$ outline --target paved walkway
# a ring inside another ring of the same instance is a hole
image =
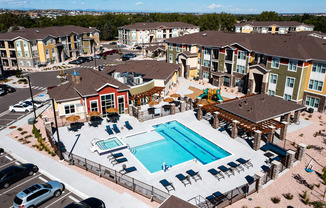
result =
[[[91,196],[99,198],[103,200],[108,207],[119,208],[140,208],[152,207],[135,198],[129,194],[125,192],[121,194],[89,178],[50,158],[37,151],[33,150],[22,144],[12,139],[7,136],[12,130],[6,128],[0,132],[1,143],[1,147],[5,149],[9,153],[15,157],[23,162],[28,162],[32,163],[37,164],[41,172],[49,177],[62,182],[66,185],[66,187],[72,190],[83,198],[91,197]],[[21,120],[20,120],[15,123],[11,125],[15,126],[20,126],[26,123],[28,118],[32,118],[32,113],[30,115]]]

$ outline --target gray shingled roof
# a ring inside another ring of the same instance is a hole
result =
[[[265,27],[275,25],[286,27],[293,27],[303,25],[310,26],[314,26],[312,25],[304,24],[299,22],[293,21],[249,21],[245,22],[234,24],[234,26],[240,26],[251,25],[257,27]]]
[[[89,33],[93,32],[98,29],[94,28],[88,28],[71,25],[66,25],[64,26],[56,26],[40,28],[28,28],[20,30],[0,34],[0,40],[10,40],[14,39],[18,37],[22,37],[29,40],[40,40],[45,38],[49,36],[60,37],[68,35],[72,33],[73,32],[78,34],[83,33]]]
[[[287,113],[306,108],[303,106],[291,101],[286,101],[281,98],[267,95],[263,94],[259,94],[261,95],[256,95],[224,103],[218,104],[217,106],[224,110],[225,110],[246,119],[255,123],[257,123],[274,118],[287,114]]]
[[[211,47],[219,47],[219,48],[238,43],[242,46],[250,50],[270,55],[282,57],[295,58],[304,60],[311,59],[315,59],[326,60],[326,40],[309,36],[305,36],[293,34],[282,35],[274,34],[261,34],[257,33],[253,34],[248,34],[228,32],[214,31],[203,31],[205,32],[196,33],[178,37],[165,40],[169,43],[174,43],[194,45],[199,45]]]
[[[179,65],[165,62],[165,61],[144,60],[146,61],[128,61],[124,64],[113,66],[109,66],[104,69],[107,73],[119,72],[121,73],[128,72],[132,72],[144,74],[143,78],[146,79],[161,79],[165,80],[171,76],[173,72],[177,71],[179,67]]]
[[[182,22],[138,22],[140,23],[136,23],[128,25],[126,25],[119,28],[128,29],[154,29],[159,27],[168,28],[179,28],[177,27],[184,28],[192,28],[196,27],[198,28],[199,26],[194,25]]]

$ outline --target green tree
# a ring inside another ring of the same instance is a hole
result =
[[[259,21],[278,21],[279,19],[279,17],[278,13],[277,13],[273,11],[263,11],[261,14],[256,17],[256,20]]]
[[[100,35],[101,39],[106,40],[112,40],[114,36],[113,32],[112,27],[109,21],[107,21],[104,25],[101,31],[100,32],[101,34]]]

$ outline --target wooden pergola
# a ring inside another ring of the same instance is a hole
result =
[[[140,104],[140,99],[142,98],[149,97],[151,102],[152,100],[152,95],[158,93],[159,95],[159,97],[161,97],[161,93],[163,89],[164,91],[164,87],[155,87],[151,89],[144,92],[133,95],[132,94],[129,98],[130,102],[132,100],[137,100],[139,106]]]

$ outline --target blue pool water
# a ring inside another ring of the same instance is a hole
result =
[[[165,139],[143,145],[133,148],[133,153],[142,164],[152,173],[162,170],[163,162],[169,166],[174,166],[181,163],[191,160],[195,158],[196,159],[203,164],[207,164],[220,159],[226,157],[231,154],[207,140],[190,129],[186,127],[180,123],[176,121],[172,121],[162,124],[153,126],[158,133],[162,135]]]
[[[116,138],[109,138],[111,139],[101,140],[97,142],[96,141],[96,145],[100,148],[98,149],[104,150],[111,149],[122,145],[122,143]]]

